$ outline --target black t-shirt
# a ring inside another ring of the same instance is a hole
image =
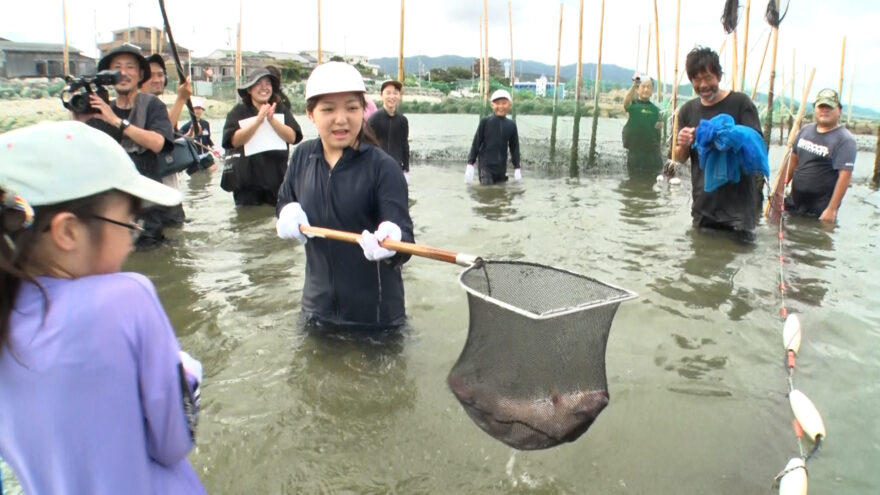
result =
[[[369,118],[368,122],[379,141],[381,148],[395,159],[401,166],[404,171],[409,171],[409,154],[410,156],[408,137],[408,121],[406,117],[398,113],[391,117],[384,108],[378,110]]]
[[[705,177],[704,172],[700,167],[699,156],[696,147],[691,147],[690,152],[693,205],[692,216],[695,226],[724,227],[739,230],[754,230],[757,219],[757,189],[755,175],[743,174],[739,183],[728,183],[711,192],[704,191]],[[755,105],[747,95],[737,92],[731,92],[723,99],[712,106],[704,106],[698,97],[684,103],[679,112],[679,128],[699,126],[701,120],[708,120],[722,113],[731,115],[736,124],[748,126],[761,133],[759,116]]]
[[[157,97],[151,97],[147,105],[144,129],[156,132],[165,137],[165,143],[162,151],[169,151],[173,146],[173,130],[168,115],[167,107]],[[157,154],[148,149],[141,153],[129,153],[130,157],[141,174],[154,180],[161,181],[158,171]],[[98,118],[89,119],[87,124],[105,132],[120,143],[123,137],[122,130]],[[122,109],[117,107],[115,99],[111,104],[111,109],[119,118],[126,119],[130,116],[132,109]]]

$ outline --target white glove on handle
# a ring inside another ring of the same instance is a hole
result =
[[[516,168],[515,170],[514,168],[514,180],[518,182],[519,181],[522,179],[521,169],[520,168]]]
[[[465,175],[464,177],[465,183],[470,183],[473,181],[474,173],[474,165],[472,164],[467,164],[466,167]]]
[[[396,251],[387,249],[380,246],[378,242],[390,239],[400,242],[402,234],[401,229],[395,223],[388,221],[383,221],[378,227],[374,234],[364,230],[358,241],[364,252],[365,258],[370,261],[377,261],[389,258],[395,255]]]
[[[295,239],[302,244],[307,243],[307,238],[300,230],[300,225],[310,225],[306,214],[298,202],[292,202],[283,207],[276,222],[276,230],[279,237],[283,239]]]

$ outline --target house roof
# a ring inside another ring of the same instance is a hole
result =
[[[62,53],[64,49],[64,44],[37,43],[17,42],[4,40],[0,42],[0,51],[11,52],[30,52],[53,53]],[[81,50],[69,45],[68,50],[70,54],[81,54]]]

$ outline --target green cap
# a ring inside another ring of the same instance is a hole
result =
[[[837,92],[835,90],[828,88],[820,90],[815,99],[814,106],[818,106],[822,105],[834,107],[840,107],[839,97]]]
[[[182,199],[180,192],[140,174],[132,161],[121,145],[104,132],[77,121],[43,122],[42,123],[14,130],[0,135],[0,189],[14,192],[30,204],[35,206],[56,204],[112,190],[118,190],[157,204],[168,206],[179,204]]]

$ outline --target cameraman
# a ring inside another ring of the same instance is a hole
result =
[[[172,150],[173,144],[172,128],[165,105],[152,94],[138,92],[138,86],[151,77],[150,65],[136,46],[124,44],[110,51],[99,61],[98,70],[120,70],[120,81],[114,86],[117,98],[108,103],[96,94],[90,94],[90,105],[98,112],[90,114],[74,114],[75,118],[103,131],[118,141],[128,153],[140,173],[149,178],[161,182],[158,172],[157,152]],[[147,249],[161,244],[166,240],[162,230],[164,207],[147,203],[138,217],[143,223],[144,230],[136,242],[136,249]]]

